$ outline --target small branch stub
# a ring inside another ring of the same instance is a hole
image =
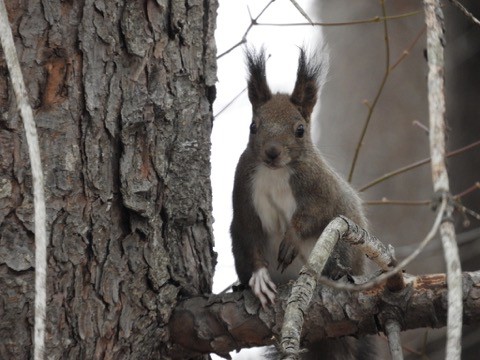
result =
[[[385,324],[385,331],[387,336],[392,360],[403,360],[403,354],[402,350],[400,334],[401,330],[399,323],[397,321],[389,319]]]

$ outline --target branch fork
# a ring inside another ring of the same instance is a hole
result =
[[[384,271],[390,270],[397,265],[392,248],[386,246],[375,237],[349,219],[343,216],[339,216],[332,220],[323,231],[312,251],[307,264],[302,269],[299,277],[292,286],[291,294],[288,300],[281,332],[280,350],[284,359],[297,360],[300,353],[300,341],[305,314],[312,298],[321,274],[334,248],[338,241],[345,241],[352,246],[358,246],[361,251]],[[387,288],[391,291],[398,291],[404,288],[405,284],[401,273],[394,273],[387,281]],[[396,332],[391,332],[394,337]]]

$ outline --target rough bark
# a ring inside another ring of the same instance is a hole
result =
[[[39,133],[45,177],[49,242],[48,254],[46,355],[53,358],[86,358],[138,359],[163,358],[169,335],[166,325],[179,295],[210,293],[215,255],[212,249],[210,169],[210,138],[216,66],[213,35],[217,1],[50,1],[11,1],[6,4]],[[28,359],[32,354],[33,276],[34,257],[31,178],[25,141],[3,58],[0,59],[0,358]]]
[[[421,327],[437,328],[445,326],[447,320],[448,292],[445,274],[415,276],[405,275],[406,288],[395,293],[382,286],[363,292],[352,292],[338,291],[328,287],[320,288],[314,296],[307,314],[303,328],[303,343],[330,337],[351,336],[362,336],[384,332],[385,322],[393,320],[397,321],[402,331]],[[200,353],[214,352],[227,358],[228,352],[241,348],[274,344],[279,337],[285,309],[291,289],[289,285],[280,286],[276,303],[266,313],[250,291],[191,298],[180,304],[175,311],[170,325],[175,343],[173,349],[178,359]],[[464,324],[472,324],[480,322],[480,272],[463,273]]]

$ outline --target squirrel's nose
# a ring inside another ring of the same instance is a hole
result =
[[[278,158],[281,153],[281,149],[280,146],[276,145],[270,145],[265,151],[266,156],[271,160],[276,160],[274,159]]]

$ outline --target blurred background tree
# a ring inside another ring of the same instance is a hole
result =
[[[390,71],[384,88],[374,109],[352,179],[354,185],[358,190],[377,177],[429,156],[427,131],[412,123],[428,124],[428,108],[426,82],[427,72],[423,10],[423,2],[407,0],[403,1],[386,1],[387,16],[417,11],[421,14],[397,20],[388,20],[388,44],[390,55]],[[319,147],[344,175],[348,176],[354,152],[370,106],[377,93],[385,73],[386,44],[383,26],[379,22],[379,26],[359,25],[322,28],[330,55],[329,75],[323,91],[318,119],[320,126],[316,139]],[[448,150],[455,150],[480,139],[480,28],[449,2],[445,2],[446,36],[446,88],[448,132]],[[428,205],[385,205],[366,205],[372,232],[385,242],[397,247],[397,254],[401,259],[414,249],[413,245],[424,237],[431,225],[433,213]],[[383,199],[407,201],[432,200],[431,168],[427,165],[396,176],[362,192],[363,200],[368,201]],[[367,19],[382,14],[379,2],[375,0],[341,1],[319,1],[312,3],[311,16],[325,22],[346,21],[353,19]],[[455,217],[463,271],[478,270],[480,254],[480,222],[473,215],[456,212]],[[449,174],[453,195],[460,194],[480,181],[480,149],[476,148],[448,160]],[[428,331],[428,342],[424,354],[430,359],[444,359],[444,330],[423,330],[404,332],[404,345],[421,353],[424,334]],[[445,272],[441,241],[435,241],[436,246],[431,246],[405,270],[412,274]],[[476,327],[465,327],[462,359],[476,359],[478,355],[480,329]],[[461,198],[460,203],[478,214],[480,210],[480,192],[478,188]],[[475,1],[463,1],[464,5],[476,16],[480,16],[480,4]],[[418,354],[410,353],[410,358],[417,358]]]

